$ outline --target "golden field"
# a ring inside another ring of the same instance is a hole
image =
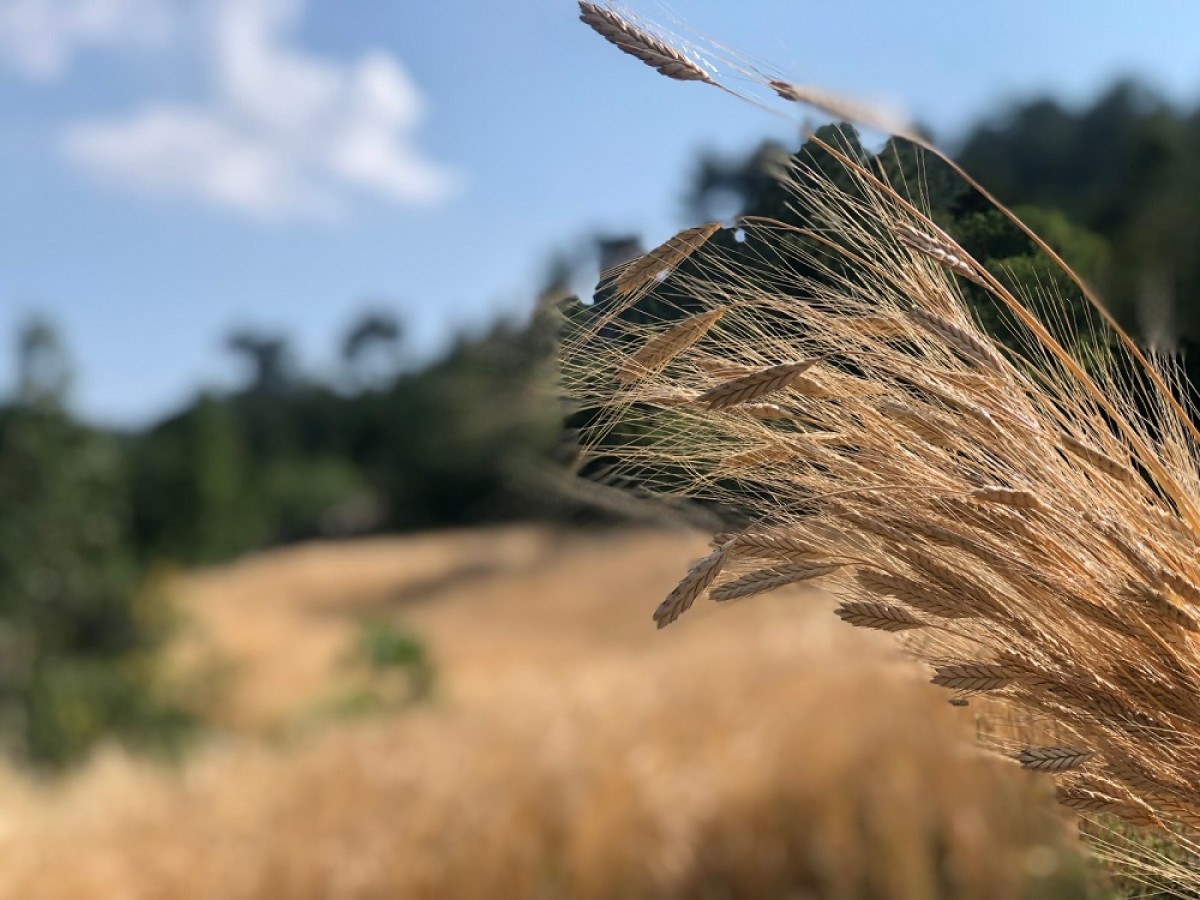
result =
[[[177,767],[155,764],[110,748],[67,779],[42,784],[13,769],[0,776],[0,898],[186,900],[429,898],[1040,897],[1084,897],[1072,824],[1055,811],[1049,785],[971,747],[971,709],[953,709],[919,670],[893,653],[886,638],[845,627],[819,593],[787,591],[738,604],[700,606],[666,631],[655,632],[649,613],[705,544],[698,537],[645,531],[578,533],[529,527],[301,546],[180,578],[173,588],[184,620],[171,655],[177,673],[218,672],[202,710],[212,729]],[[343,701],[376,685],[354,650],[365,621],[387,621],[421,637],[438,674],[430,699],[351,716]]]

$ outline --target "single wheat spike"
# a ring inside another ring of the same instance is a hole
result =
[[[955,443],[951,429],[939,424],[938,418],[931,413],[918,411],[906,405],[889,401],[880,405],[878,411],[889,418],[898,421],[923,440],[936,447],[950,450]]]
[[[907,534],[873,517],[848,510],[835,510],[834,514],[840,519],[855,526],[860,531],[897,544],[906,544],[909,539]]]
[[[709,409],[720,409],[738,405],[770,394],[787,387],[818,361],[816,358],[802,361],[782,364],[766,368],[725,382],[703,393],[695,399],[697,403],[707,405]]]
[[[904,244],[933,259],[940,264],[960,275],[980,284],[984,283],[977,270],[977,264],[959,247],[945,235],[934,236],[925,233],[907,223],[901,223],[895,230],[896,237]]]
[[[622,382],[633,382],[649,375],[662,368],[674,358],[700,340],[725,312],[722,307],[689,317],[652,338],[635,353],[623,361],[617,376]]]
[[[1200,633],[1200,623],[1194,615],[1171,600],[1161,592],[1152,588],[1140,588],[1134,587],[1124,593],[1123,597],[1137,603],[1158,618],[1189,632]]]
[[[800,375],[794,379],[787,387],[800,396],[809,397],[827,397],[831,395],[831,391],[827,389],[820,384],[813,380]]]
[[[695,601],[719,575],[725,562],[726,552],[725,547],[720,547],[694,564],[684,577],[656,609],[653,617],[659,629],[670,624],[691,607]]]
[[[853,330],[855,334],[882,340],[906,338],[910,336],[910,327],[902,319],[892,316],[870,315],[856,318],[853,322]]]
[[[847,98],[816,87],[801,85],[774,78],[766,83],[782,99],[812,107],[838,120],[855,122],[885,133],[917,138],[916,130],[907,118],[893,110]]]
[[[1093,752],[1075,747],[1063,746],[1052,746],[1050,747],[1028,747],[1015,754],[1013,758],[1019,762],[1023,768],[1043,772],[1059,773],[1078,769],[1094,756]]]
[[[711,85],[715,83],[709,74],[696,63],[671,46],[629,23],[615,12],[585,0],[580,0],[580,19],[608,41],[668,77],[679,81],[700,81]]]
[[[999,373],[1003,368],[1002,360],[992,346],[979,336],[928,311],[914,306],[905,310],[908,317],[928,332],[941,339],[952,348],[981,367]]]
[[[698,250],[722,226],[717,222],[711,222],[681,231],[663,243],[628,263],[620,272],[615,281],[615,291],[621,295],[633,294],[653,284],[660,276],[673,270]]]
[[[937,685],[962,691],[976,692],[997,690],[1006,687],[1027,674],[1023,669],[1009,664],[973,663],[961,663],[937,667],[931,682]]]
[[[852,625],[891,632],[895,632],[924,627],[927,624],[902,607],[874,601],[843,601],[835,611],[840,618]]]
[[[746,558],[798,559],[811,557],[818,552],[811,543],[785,532],[745,532],[732,537],[730,545],[730,554]]]
[[[1162,823],[1149,805],[1136,798],[1124,794],[1119,784],[1092,776],[1076,777],[1056,789],[1056,796],[1059,803],[1081,813],[1104,813],[1115,816],[1140,827],[1156,827]],[[1113,794],[1123,794],[1122,799],[1117,799]]]
[[[763,421],[780,421],[792,418],[792,414],[785,409],[775,404],[769,403],[744,404],[739,407],[740,411]]]
[[[1064,435],[1062,441],[1063,447],[1104,474],[1124,483],[1133,484],[1137,483],[1137,476],[1128,466],[1068,435]]]
[[[855,578],[863,589],[876,596],[889,596],[923,613],[940,618],[953,619],[974,618],[978,613],[967,604],[947,594],[940,589],[932,587],[916,580],[871,569],[858,569]]]
[[[1033,492],[1025,490],[996,487],[987,487],[974,490],[970,493],[970,497],[978,502],[991,503],[1012,507],[1017,509],[1034,511],[1044,509],[1044,506]]]
[[[996,605],[985,589],[972,579],[963,575],[960,570],[948,564],[938,552],[929,552],[911,544],[900,548],[897,555],[904,560],[930,585],[940,587],[945,596],[956,608],[960,608],[972,615],[991,615],[997,611]]]
[[[801,561],[753,572],[722,584],[712,589],[711,594],[714,600],[725,601],[768,592],[784,586],[821,577],[839,568],[841,563],[817,563]]]
[[[1056,791],[1056,798],[1059,803],[1068,808],[1080,813],[1116,813],[1123,807],[1119,800],[1091,791],[1077,788],[1065,787],[1058,787]]]
[[[1177,515],[1158,507],[1152,507],[1151,513],[1157,521],[1174,534],[1186,540],[1193,546],[1200,545],[1200,537],[1192,530]]]
[[[1157,584],[1163,573],[1159,566],[1150,557],[1149,550],[1129,528],[1116,521],[1097,516],[1090,511],[1084,511],[1083,516],[1088,523],[1094,525],[1099,531],[1121,554],[1148,584]]]
[[[785,445],[771,445],[731,455],[722,460],[720,467],[724,469],[740,469],[753,468],[769,464],[785,461],[796,456],[797,452],[796,447]]]
[[[1176,595],[1194,605],[1200,605],[1200,590],[1190,581],[1174,571],[1163,569],[1161,572],[1163,581]],[[1196,630],[1192,628],[1188,630]]]

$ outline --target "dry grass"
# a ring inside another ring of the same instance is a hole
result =
[[[1047,790],[1005,762],[968,751],[967,724],[876,636],[841,627],[827,598],[795,590],[720,611],[710,607],[663,635],[648,627],[644,603],[674,580],[673,559],[704,552],[697,539],[648,532],[577,536],[527,529],[507,529],[345,545],[319,545],[260,557],[186,581],[179,592],[209,646],[238,658],[242,680],[232,679],[227,737],[201,749],[177,771],[156,768],[111,751],[65,783],[40,787],[9,771],[0,780],[0,898],[86,898],[267,898],[578,897],[974,897],[1075,896],[1071,842]],[[397,616],[426,637],[440,666],[441,690],[435,703],[399,715],[347,722],[280,743],[255,736],[298,718],[340,677],[337,663],[362,616]]]
[[[745,62],[734,70],[780,97],[895,132],[944,160],[1063,269],[1090,305],[1068,312],[1058,296],[1017,296],[929,219],[909,194],[854,148],[817,140],[779,176],[804,226],[763,219],[743,220],[743,244],[709,241],[653,300],[658,322],[649,322],[631,299],[603,290],[592,308],[572,311],[573,333],[563,356],[566,391],[587,419],[580,435],[586,452],[618,459],[617,476],[654,494],[702,498],[720,504],[753,530],[772,529],[820,552],[803,562],[843,598],[846,621],[871,628],[902,621],[904,644],[934,669],[933,682],[959,692],[990,692],[1012,727],[987,729],[988,744],[1022,761],[1056,757],[1063,746],[1077,749],[1075,766],[1031,766],[1057,781],[1060,800],[1079,812],[1111,814],[1161,835],[1186,860],[1200,859],[1200,792],[1195,784],[1200,765],[1200,559],[1200,430],[1181,404],[1175,371],[1148,360],[1055,253],[936,148],[864,107],[790,84]],[[667,625],[704,593],[717,600],[788,581],[763,570],[758,552],[740,553],[736,537],[725,539],[698,580],[694,568],[654,616]],[[613,380],[624,359],[678,318],[721,309],[721,320],[652,375],[632,385]],[[1198,870],[1102,837],[1101,848],[1137,876],[1200,887]],[[763,420],[712,400],[762,383],[783,415]],[[1003,345],[980,327],[963,288],[965,282],[1009,335]],[[778,375],[799,359],[820,361],[808,374],[827,391],[800,390]],[[894,601],[912,609],[920,625],[871,605]],[[658,405],[654,397],[692,393],[693,403]],[[874,390],[839,389],[852,381],[869,383]],[[726,382],[716,372],[756,372]],[[890,334],[859,325],[887,322]]]

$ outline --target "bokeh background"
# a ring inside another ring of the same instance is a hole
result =
[[[1043,784],[971,749],[971,713],[950,708],[886,642],[840,630],[820,594],[799,592],[696,614],[656,635],[649,612],[705,544],[687,520],[580,487],[555,390],[556,313],[571,295],[589,296],[600,270],[699,222],[783,208],[764,170],[822,120],[768,115],[700,85],[669,83],[581,26],[571,0],[446,0],[0,0],[0,897],[241,898],[512,897],[1086,897],[1122,890],[1088,864]],[[647,1],[636,11],[697,29],[773,62],[794,80],[900,105],[1051,240],[1138,338],[1178,358],[1194,381],[1200,328],[1200,6],[1175,2],[841,3],[681,0],[671,7]],[[937,168],[929,170],[929,203],[970,249],[1027,285],[1056,285],[1051,272]]]

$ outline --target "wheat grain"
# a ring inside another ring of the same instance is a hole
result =
[[[1200,605],[1200,590],[1190,581],[1172,570],[1162,568],[1162,580],[1176,595],[1194,605]],[[1190,631],[1196,628],[1189,628]]]
[[[1163,622],[1193,633],[1200,633],[1200,622],[1192,613],[1176,604],[1158,590],[1140,585],[1131,585],[1121,596],[1141,606],[1152,615]]]

